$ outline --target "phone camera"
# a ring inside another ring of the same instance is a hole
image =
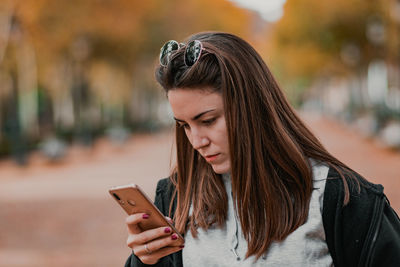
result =
[[[119,202],[121,200],[119,196],[115,193],[113,193],[113,195]]]
[[[135,201],[129,199],[128,201],[127,199],[128,204],[130,204],[132,206],[136,206],[136,205]]]

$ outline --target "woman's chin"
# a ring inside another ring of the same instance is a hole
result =
[[[215,173],[219,174],[223,174],[231,172],[230,171],[230,166],[229,164],[225,164],[221,165],[217,164],[219,165],[212,165],[212,167]]]

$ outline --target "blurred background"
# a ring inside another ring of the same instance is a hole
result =
[[[226,31],[240,36],[250,42],[259,52],[267,63],[291,102],[329,151],[373,182],[383,184],[395,210],[400,211],[400,113],[400,0],[340,0],[330,1],[308,0],[167,0],[0,0],[0,266],[121,266],[130,252],[125,244],[126,236],[123,212],[106,192],[110,186],[133,182],[139,184],[153,198],[156,180],[168,176],[173,159],[173,121],[165,95],[154,79],[154,68],[158,62],[159,49],[165,41],[172,39],[180,41],[192,33],[209,30]]]

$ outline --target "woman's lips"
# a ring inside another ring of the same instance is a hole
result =
[[[205,157],[205,158],[207,162],[211,162],[215,160],[216,160],[217,156],[218,158],[219,153],[217,154],[206,156]]]

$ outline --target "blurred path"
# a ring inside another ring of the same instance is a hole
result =
[[[312,114],[302,114],[304,119],[329,152],[370,181],[374,183],[382,184],[384,187],[384,191],[398,214],[400,210],[400,152],[384,148],[384,145],[375,140],[369,139],[354,130],[331,119]]]
[[[90,198],[102,198],[109,187],[123,183],[137,183],[142,185],[146,192],[153,194],[154,186],[153,181],[163,176],[167,176],[169,171],[169,159],[172,149],[172,133],[162,133],[154,135],[137,135],[124,144],[113,144],[104,139],[97,141],[93,148],[72,147],[68,152],[66,159],[59,163],[49,163],[38,154],[34,154],[30,159],[30,166],[21,168],[16,166],[11,160],[0,162],[0,201],[9,201],[57,199],[70,199],[75,197]]]
[[[154,135],[137,135],[124,145],[113,145],[104,140],[97,141],[93,149],[74,147],[68,152],[68,157],[63,163],[49,164],[38,155],[32,155],[30,167],[20,169],[11,161],[0,161],[0,267],[29,266],[41,267],[60,266],[92,266],[99,267],[122,266],[131,250],[126,246],[125,213],[109,195],[108,190],[111,186],[132,183],[138,183],[153,199],[156,182],[160,177],[166,177],[169,172],[173,136],[169,132]]]
[[[122,146],[115,146],[104,140],[97,142],[94,148],[89,150],[75,147],[69,150],[68,157],[63,163],[47,164],[38,154],[32,157],[30,166],[22,169],[18,168],[10,161],[0,161],[0,267],[27,266],[122,266],[130,251],[125,245],[126,233],[124,222],[125,215],[108,194],[107,189],[112,186],[134,182],[141,185],[152,198],[157,180],[168,175],[173,135],[167,132],[154,135],[136,135],[128,142]],[[383,184],[386,192],[397,212],[400,210],[400,198],[397,193],[400,188],[400,154],[382,148],[375,142],[363,138],[358,134],[339,124],[334,121],[309,114],[303,114],[304,118],[329,151],[371,181]]]

